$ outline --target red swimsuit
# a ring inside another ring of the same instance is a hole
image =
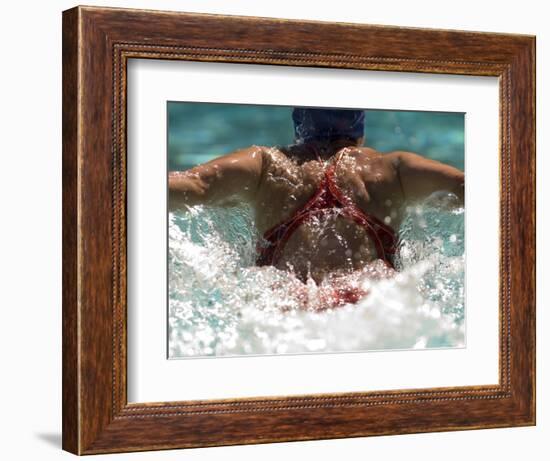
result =
[[[342,157],[343,151],[341,151],[335,162],[328,166],[324,172],[324,176],[316,192],[301,209],[296,210],[294,214],[286,220],[266,231],[263,237],[267,243],[258,245],[257,265],[275,265],[281,255],[284,246],[294,231],[302,224],[314,217],[322,218],[337,209],[342,217],[347,218],[364,227],[375,245],[378,258],[383,260],[389,267],[394,268],[391,257],[396,251],[397,236],[394,230],[379,219],[363,211],[354,203],[352,199],[345,195],[336,183],[334,176],[337,164]],[[341,304],[340,300],[353,303],[362,297],[352,290],[344,290],[345,292],[338,295],[337,304]]]

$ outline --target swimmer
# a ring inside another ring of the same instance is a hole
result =
[[[175,210],[198,204],[224,206],[248,202],[253,208],[257,228],[264,237],[258,246],[257,266],[271,265],[282,270],[291,271],[301,280],[313,279],[320,287],[327,278],[364,271],[377,260],[381,260],[390,273],[394,270],[393,257],[397,248],[397,230],[403,217],[406,204],[426,198],[436,191],[447,191],[457,196],[462,204],[464,199],[464,173],[456,168],[411,152],[400,151],[381,153],[364,145],[364,110],[295,108],[292,113],[295,135],[295,144],[282,147],[252,146],[215,159],[185,171],[169,173],[169,209]],[[362,293],[356,285],[341,284],[327,296],[322,308],[356,302]]]

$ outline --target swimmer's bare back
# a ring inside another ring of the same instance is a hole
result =
[[[464,174],[451,166],[408,152],[379,153],[367,147],[345,147],[320,161],[298,145],[284,150],[254,146],[216,159],[183,172],[172,172],[169,176],[169,208],[173,209],[196,204],[228,205],[245,202],[250,203],[255,211],[257,228],[262,233],[290,217],[306,203],[316,191],[323,177],[326,166],[341,154],[334,176],[337,186],[362,210],[396,229],[401,222],[404,203],[426,197],[435,191],[444,190],[452,192],[462,199],[464,195]],[[363,268],[377,257],[376,249],[365,228],[335,212],[321,220],[313,218],[302,224],[294,231],[285,245],[276,266],[281,269],[291,270],[304,281],[308,276],[319,282],[329,273],[354,271]]]

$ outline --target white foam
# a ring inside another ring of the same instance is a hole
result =
[[[382,265],[373,265],[369,274],[380,273],[376,280],[369,276],[363,276],[353,281],[368,290],[368,295],[357,303],[322,312],[313,312],[298,308],[296,290],[304,290],[302,283],[290,273],[271,267],[255,267],[253,263],[256,237],[251,215],[248,210],[235,208],[223,209],[196,207],[184,214],[169,214],[169,357],[174,358],[184,357],[332,352],[443,347],[462,347],[464,343],[464,210],[460,208],[441,210],[428,202],[410,209],[400,229],[400,254],[397,261],[400,271],[395,277],[387,278]],[[308,284],[309,298],[319,297],[320,289],[311,280]]]

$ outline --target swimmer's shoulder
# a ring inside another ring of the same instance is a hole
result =
[[[387,152],[381,152],[369,147],[357,147],[358,157],[359,157],[368,161],[376,160],[387,165],[389,167],[398,168],[403,159],[424,159],[422,155],[402,150],[398,150]]]
[[[278,158],[286,158],[283,152],[277,147],[258,145],[253,145],[231,152],[224,157],[229,160],[234,160],[245,161],[249,163],[252,163],[263,170],[267,168],[272,164],[276,162]]]
[[[280,146],[252,145],[248,147],[241,150],[241,152],[247,152],[251,154],[260,155],[263,159],[267,159],[280,156],[284,156],[285,154],[284,152],[285,148]]]
[[[254,146],[261,157],[262,157],[263,171],[270,171],[273,169],[280,170],[281,168],[286,170],[295,168],[296,159],[300,157],[300,146],[295,145],[281,146],[278,145],[274,146]]]
[[[401,156],[401,151],[389,152],[380,152],[375,149],[368,147],[359,147],[356,154],[358,158],[357,163],[363,166],[363,179],[368,182],[385,183],[389,183],[394,184],[399,174],[399,164]]]
[[[377,158],[382,155],[382,154],[375,149],[370,147],[365,146],[361,146],[359,147],[347,148],[352,156],[354,155],[358,158],[368,159],[371,158]]]
[[[290,160],[283,148],[276,146],[253,145],[246,149],[251,155],[255,156],[258,162],[260,162],[260,168],[259,189],[263,186],[267,177],[270,175],[284,174],[285,169],[288,169],[288,163]]]
[[[372,162],[381,163],[385,163],[386,159],[384,154],[371,147],[362,146],[360,147],[347,148],[347,155],[355,160],[360,163],[374,163]]]

